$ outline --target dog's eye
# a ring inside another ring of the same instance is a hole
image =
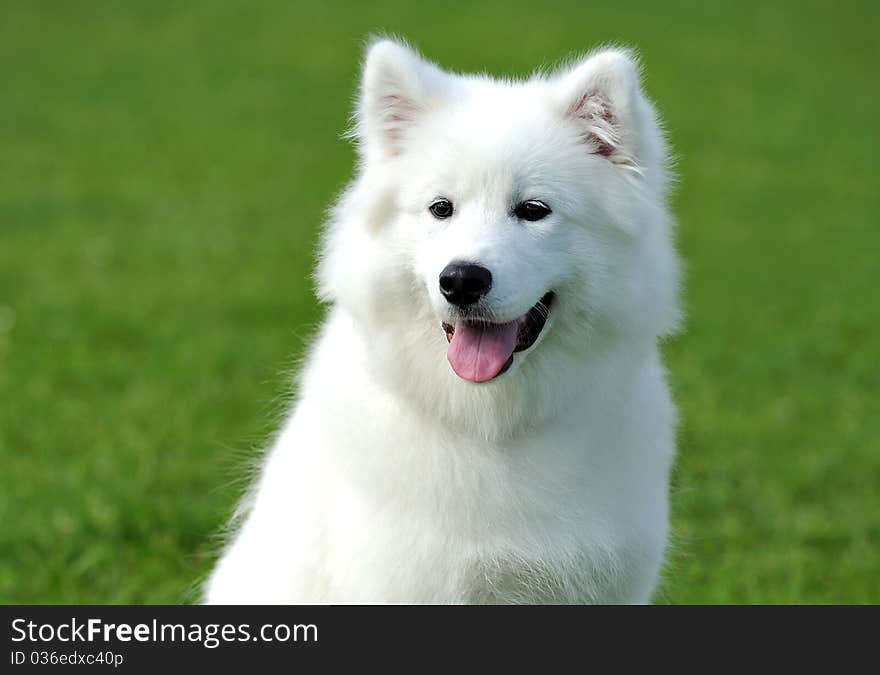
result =
[[[438,219],[445,219],[450,217],[453,213],[453,204],[449,201],[445,199],[436,199],[429,207],[430,212]]]
[[[530,221],[535,221],[543,219],[552,212],[548,206],[539,200],[529,200],[521,203],[515,208],[514,213],[519,219]]]

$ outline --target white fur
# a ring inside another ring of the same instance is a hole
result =
[[[241,523],[206,586],[207,603],[359,602],[647,602],[656,584],[667,537],[668,476],[674,453],[674,413],[656,343],[678,323],[677,265],[666,207],[667,152],[654,110],[642,93],[633,55],[616,48],[595,53],[554,74],[514,82],[445,73],[401,44],[383,39],[368,48],[354,130],[360,154],[358,176],[340,198],[327,224],[317,276],[320,297],[333,304],[300,375],[297,402],[267,457],[254,490],[241,506]],[[476,260],[492,270],[494,282],[485,304],[499,322],[523,315],[548,289],[557,292],[548,323],[534,347],[516,355],[511,370],[482,385],[461,380],[450,368],[442,322],[452,315],[438,288],[439,271],[452,260]],[[518,200],[541,199],[554,213],[537,222],[518,221],[511,213]],[[439,195],[454,201],[454,217],[437,221],[427,207]]]

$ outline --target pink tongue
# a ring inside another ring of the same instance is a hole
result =
[[[448,350],[447,358],[456,374],[463,379],[475,382],[487,381],[497,376],[514,350],[517,342],[518,326],[517,321],[495,325],[484,325],[470,324],[459,321],[455,323],[454,332]]]

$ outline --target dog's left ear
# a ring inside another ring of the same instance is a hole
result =
[[[395,157],[403,152],[408,135],[437,101],[448,83],[447,75],[403,43],[381,38],[368,47],[363,68],[355,125],[352,134],[358,141],[360,149],[367,155],[382,158]]]
[[[581,126],[583,141],[589,152],[618,164],[638,169],[639,165],[640,110],[641,96],[637,62],[633,54],[625,50],[609,49],[588,56],[560,75],[555,83],[556,103],[561,113]]]

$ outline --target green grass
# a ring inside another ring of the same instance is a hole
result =
[[[239,468],[274,427],[290,369],[320,316],[308,275],[322,212],[352,172],[353,151],[338,137],[347,121],[363,40],[370,32],[398,32],[448,68],[518,74],[606,41],[633,45],[643,53],[647,87],[662,111],[678,158],[680,182],[674,203],[687,270],[687,332],[667,345],[668,365],[682,419],[674,495],[675,547],[660,602],[880,602],[880,275],[878,85],[880,11],[874,3],[689,3],[379,2],[336,5],[282,2],[4,2],[0,18],[0,602],[183,602],[210,565],[217,531],[242,488]]]

